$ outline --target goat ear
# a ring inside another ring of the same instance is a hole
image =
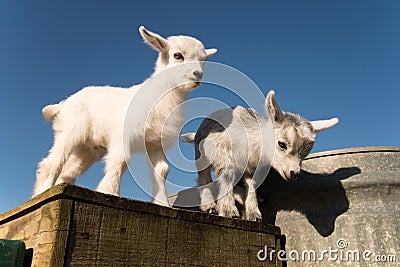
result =
[[[274,90],[271,90],[267,95],[265,103],[265,110],[266,114],[269,114],[270,118],[275,122],[282,122],[284,118],[284,114],[276,101],[274,96],[275,94]]]
[[[332,127],[338,123],[339,121],[339,119],[337,118],[331,118],[333,119],[326,120],[310,121],[311,124],[313,128],[316,133]]]
[[[148,30],[143,26],[139,26],[139,31],[145,42],[146,43],[159,52],[163,54],[167,53],[169,49],[169,45],[167,40],[159,35]]]
[[[215,54],[216,52],[217,54],[217,49],[213,48],[209,49],[207,49],[205,50],[206,54],[206,58],[207,58]]]

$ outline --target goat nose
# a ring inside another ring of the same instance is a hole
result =
[[[292,170],[290,172],[290,176],[291,180],[295,180],[299,175],[300,174]]]
[[[195,70],[193,73],[193,74],[197,80],[201,80],[203,76],[203,72],[198,70]]]

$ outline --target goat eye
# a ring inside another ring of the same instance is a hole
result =
[[[175,59],[178,60],[183,61],[184,59],[183,55],[180,53],[175,53],[174,56]]]
[[[279,141],[278,142],[278,146],[282,149],[286,150],[287,148],[287,147],[286,143]]]

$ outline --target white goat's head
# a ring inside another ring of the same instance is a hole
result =
[[[213,55],[217,52],[217,49],[205,49],[203,44],[198,40],[192,37],[186,36],[171,36],[166,39],[157,34],[150,31],[141,26],[138,30],[146,43],[159,52],[159,55],[155,67],[155,71],[153,75],[174,67],[174,77],[177,73],[182,74],[183,81],[186,85],[186,89],[193,89],[199,85],[203,75],[203,69],[204,61],[209,57]]]
[[[274,158],[271,166],[280,173],[280,174],[285,180],[292,181],[296,179],[300,173],[301,165],[302,160],[309,154],[314,144],[316,133],[329,128],[338,123],[338,118],[333,118],[328,120],[314,121],[309,121],[301,117],[300,115],[288,112],[283,112],[274,98],[275,91],[270,91],[267,96],[265,103],[265,111],[269,116],[272,121],[274,126],[275,138]]]

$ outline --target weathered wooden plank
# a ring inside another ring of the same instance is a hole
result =
[[[27,248],[34,248],[32,266],[62,266],[64,261],[64,253],[68,235],[70,219],[70,213],[72,206],[72,200],[55,200],[25,214],[21,211],[21,217],[15,217],[14,214],[9,214],[15,219],[4,222],[0,222],[0,237],[8,239],[16,239],[24,241]]]
[[[204,266],[205,262],[209,266],[240,266],[253,265],[257,263],[261,264],[257,258],[257,248],[262,247],[260,242],[269,247],[276,247],[274,234],[265,235],[255,232],[250,232],[242,230],[236,231],[230,227],[222,226],[216,226],[206,223],[188,221],[177,218],[171,218],[117,209],[85,203],[75,202],[73,231],[68,250],[67,261],[70,266],[85,266],[89,265],[100,266],[129,266],[133,264],[147,266],[155,264],[173,266]],[[276,266],[273,264],[264,266]]]
[[[196,222],[200,221],[202,222],[239,229],[275,234],[279,235],[281,233],[279,227],[262,223],[233,219],[229,219],[202,212],[179,209],[159,206],[152,203],[108,195],[100,193],[80,187],[61,184],[45,192],[47,192],[59,186],[59,189],[53,192],[60,192],[58,198],[64,198],[73,199],[80,202],[96,204],[97,205],[111,207],[132,211],[136,211],[144,213],[162,216],[170,218],[179,218],[185,220]]]
[[[210,225],[206,224],[189,222],[177,219],[168,219],[168,233],[166,243],[167,257],[166,262],[168,266],[204,266],[205,263],[210,266],[217,266],[219,262],[219,255],[220,251],[218,230],[223,227],[218,227],[214,228]]]
[[[0,215],[0,237],[25,240],[27,247],[34,249],[33,266],[201,266],[276,266],[269,262],[260,262],[257,258],[257,251],[265,246],[272,248],[277,246],[276,237],[280,236],[280,229],[274,226],[234,219],[228,219],[206,213],[163,207],[149,203],[107,195],[74,186],[64,185],[56,186],[7,213]]]
[[[9,211],[0,214],[0,225],[15,218],[20,217],[26,214],[39,208],[46,203],[48,203],[56,199],[61,199],[63,194],[64,196],[65,189],[70,186],[66,184],[62,184],[55,186],[39,195],[31,199]]]
[[[142,266],[151,265],[156,262],[162,264],[165,260],[165,244],[167,228],[167,218],[135,212],[126,212],[126,210],[117,209],[76,202],[74,214],[74,224],[68,251],[67,259],[70,266],[129,266],[137,264]]]

